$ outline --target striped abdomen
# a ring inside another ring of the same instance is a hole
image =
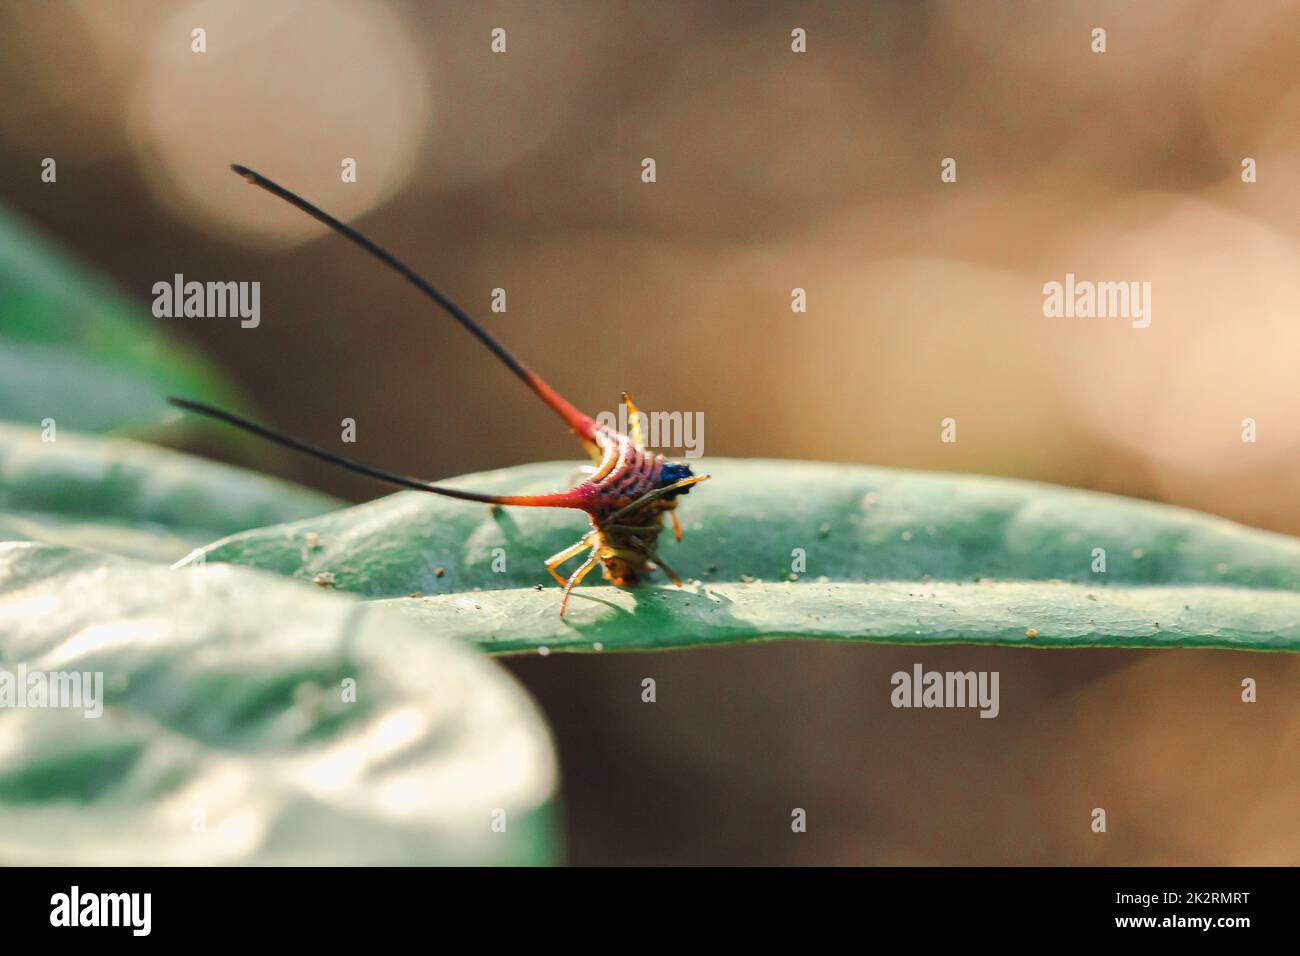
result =
[[[601,426],[594,437],[603,452],[602,462],[584,485],[592,499],[592,515],[615,511],[660,486],[665,462],[663,456],[639,447],[627,436]]]

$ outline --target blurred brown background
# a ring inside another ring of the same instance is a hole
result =
[[[274,423],[305,436],[333,436],[343,416],[358,420],[359,458],[434,477],[577,454],[569,435],[469,338],[360,253],[230,174],[232,160],[258,168],[351,220],[421,269],[586,411],[615,410],[622,388],[648,408],[704,411],[707,455],[805,458],[1011,475],[1168,501],[1300,534],[1296,365],[1300,350],[1300,6],[1295,3],[785,3],[87,2],[0,3],[0,195],[148,303],[153,282],[172,277],[262,281],[262,325],[163,319],[231,369]],[[1300,864],[1300,664],[1293,657],[1211,652],[924,650],[796,644],[657,655],[543,658],[507,663],[541,701],[559,739],[571,862]],[[1002,716],[890,709],[888,675],[919,659],[929,668],[1001,670]],[[1121,320],[1044,319],[1041,287],[1069,271],[1083,278],[1152,281],[1152,327],[1137,331]],[[276,471],[357,501],[386,492],[365,479],[271,456]],[[1259,680],[1260,703],[1239,703],[1243,676]],[[640,703],[643,676],[658,679],[659,704]],[[1092,807],[1108,809],[1109,833],[1089,832]],[[808,314],[791,314],[790,289],[808,289]],[[939,421],[957,418],[959,443],[940,443]],[[43,157],[58,159],[58,184],[39,183]],[[508,289],[508,313],[488,311],[492,287]],[[809,811],[808,833],[790,833],[791,807]],[[358,183],[340,182],[342,158],[358,160]],[[1259,442],[1242,444],[1242,418],[1259,421]],[[957,183],[939,182],[942,158],[957,159]],[[792,28],[807,30],[808,53],[790,52]],[[1242,158],[1258,161],[1258,183],[1241,183]],[[507,53],[490,53],[492,28],[507,30]],[[1090,52],[1092,28],[1107,29],[1107,53]],[[656,159],[658,182],[640,182],[642,158]],[[206,29],[207,53],[190,52],[193,28]]]

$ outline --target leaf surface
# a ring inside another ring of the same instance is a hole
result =
[[[130,429],[143,434],[177,417],[165,400],[167,394],[182,394],[237,408],[236,390],[216,368],[159,323],[184,321],[152,319],[143,300],[137,303],[60,248],[12,212],[0,206],[0,419],[38,426],[48,418],[71,430],[100,433]],[[178,426],[214,435],[223,434],[210,425],[196,420]],[[240,442],[226,430],[221,440]]]
[[[81,675],[86,690],[102,674],[102,716],[84,696],[77,707],[6,707],[0,711],[0,865],[537,864],[552,858],[549,806],[556,778],[550,739],[531,701],[503,670],[470,649],[372,605],[237,568],[175,569],[82,551],[31,544],[0,544],[0,692],[20,674]],[[355,701],[345,700],[346,683],[355,681]]]
[[[1299,649],[1295,592],[1300,591],[1300,541],[1178,508],[1109,495],[1003,479],[805,462],[712,460],[705,469],[714,477],[681,500],[684,542],[661,539],[662,553],[678,573],[698,581],[685,593],[649,581],[632,591],[585,585],[577,591],[564,620],[558,617],[559,591],[542,565],[545,558],[576,540],[587,528],[581,513],[484,507],[408,491],[306,521],[240,533],[199,550],[191,559],[242,564],[307,580],[325,573],[339,589],[390,601],[422,620],[493,650],[675,647],[797,636],[861,641],[1026,644],[1040,647],[1098,645]],[[576,466],[552,462],[463,477],[446,483],[487,492],[538,493],[573,484]]]
[[[326,495],[256,473],[133,441],[80,435],[58,428],[53,442],[42,441],[40,430],[0,422],[0,540],[26,540],[97,549],[128,556],[174,562],[201,544],[236,531],[304,518],[339,508],[342,503]]]

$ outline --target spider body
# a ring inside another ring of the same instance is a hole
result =
[[[288,202],[345,237],[407,279],[476,337],[515,375],[562,418],[585,445],[595,464],[587,478],[569,490],[550,494],[514,496],[492,495],[438,486],[431,482],[357,462],[207,404],[184,399],[169,398],[175,406],[226,422],[251,433],[347,469],[403,487],[468,501],[509,506],[570,508],[586,512],[592,528],[577,543],[546,560],[547,570],[564,589],[559,612],[564,615],[571,590],[600,562],[605,579],[618,586],[633,586],[656,565],[680,588],[682,582],[658,555],[657,544],[665,513],[672,517],[676,540],[681,540],[681,529],[675,513],[679,497],[709,475],[694,475],[688,465],[668,461],[645,447],[639,414],[625,392],[623,396],[631,423],[628,435],[599,424],[563,398],[463,311],[402,262],[351,227],[293,193],[248,168],[236,165],[231,168],[249,182]],[[565,579],[557,568],[583,552],[588,552],[582,563]]]
[[[681,529],[675,513],[679,498],[707,476],[695,476],[688,465],[669,461],[645,448],[638,412],[625,392],[622,396],[632,423],[629,434],[622,434],[570,408],[555,406],[583,441],[595,463],[588,478],[568,491],[552,495],[503,497],[497,503],[511,505],[568,507],[586,512],[592,529],[573,545],[549,557],[545,567],[564,589],[560,613],[564,615],[570,591],[600,562],[605,579],[618,586],[633,586],[655,565],[676,585],[681,586],[680,579],[656,552],[665,513],[672,518],[676,540],[681,540]],[[557,568],[586,551],[584,561],[566,579]]]
[[[680,496],[689,492],[692,484],[698,480],[687,465],[669,462],[644,448],[638,439],[603,428],[597,434],[597,445],[605,450],[601,462],[589,479],[576,489],[586,493],[587,510],[592,530],[576,546],[551,557],[546,566],[565,589],[565,599],[596,559],[602,563],[603,578],[618,586],[634,586],[653,562],[679,587],[680,579],[656,552],[665,513],[672,517],[676,538],[682,538],[675,510]],[[591,551],[586,562],[568,580],[561,577],[551,562],[566,560],[590,544]],[[632,406],[625,393],[623,400]]]

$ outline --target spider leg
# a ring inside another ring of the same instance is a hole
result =
[[[682,532],[680,523],[675,508],[669,512],[672,520],[675,538],[676,541],[682,541]]]
[[[656,552],[650,551],[649,556],[654,562],[669,578],[676,587],[682,587],[682,582],[678,576]]]
[[[648,561],[653,560],[657,566],[666,573],[676,586],[681,587],[681,582],[676,574],[657,555],[648,545],[638,542],[632,542],[633,546],[626,548],[615,548],[607,546],[599,549],[599,555],[602,560],[616,557],[644,568],[648,567]]]
[[[589,542],[594,532],[589,532],[573,545],[551,556],[546,562],[546,567],[548,571],[560,586],[566,587],[566,579],[557,573],[556,568],[589,546]]]
[[[623,391],[622,399],[628,410],[629,426],[629,436],[636,447],[643,450],[645,446],[641,416],[627,393]]]
[[[560,610],[560,617],[564,616],[570,594],[573,588],[577,586],[590,570],[598,563],[600,551],[598,546],[593,548],[591,553],[581,566],[576,569],[564,585],[564,590]]]
[[[638,509],[645,504],[657,499],[670,492],[693,485],[711,477],[707,475],[699,475],[683,479],[672,484],[650,491],[621,508],[607,517],[605,521],[614,521],[625,514]]]

